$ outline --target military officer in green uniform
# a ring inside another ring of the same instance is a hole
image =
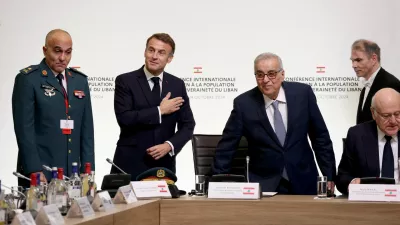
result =
[[[43,48],[44,58],[39,65],[33,65],[22,69],[16,77],[12,97],[12,107],[15,132],[19,150],[18,154],[17,171],[29,177],[31,173],[42,172],[41,181],[46,182],[51,178],[50,173],[42,170],[42,165],[53,167],[63,168],[66,176],[71,174],[72,162],[79,162],[82,172],[86,162],[90,162],[94,171],[94,133],[92,111],[87,76],[74,68],[67,68],[72,56],[72,39],[68,32],[56,28],[47,34],[45,44]],[[20,185],[29,185],[19,180]]]

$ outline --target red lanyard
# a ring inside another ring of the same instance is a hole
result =
[[[66,91],[63,85],[61,85],[64,98],[65,105],[66,109],[66,114],[68,117],[68,111],[69,105],[68,96]],[[65,76],[65,80],[67,84],[67,76]]]
[[[66,91],[63,85],[61,85],[64,98],[65,105],[66,109],[66,115],[68,121],[68,111],[69,105],[68,96]],[[71,129],[62,129],[62,133],[66,135],[70,135],[71,133]],[[67,84],[67,78],[65,75],[66,82]]]

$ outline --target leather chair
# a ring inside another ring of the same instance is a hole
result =
[[[222,137],[222,135],[212,135],[194,134],[192,138],[192,146],[194,162],[195,175],[201,175],[212,176],[212,168],[214,161],[215,151],[218,144]],[[248,142],[243,136],[238,146],[238,148],[232,162],[230,174],[242,175],[246,176],[246,159],[248,148]]]

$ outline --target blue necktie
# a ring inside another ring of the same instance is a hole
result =
[[[391,142],[390,144],[392,138],[391,136],[387,136],[385,135],[386,142],[384,146],[382,164],[382,169],[381,173],[382,177],[394,178],[394,159],[392,150],[391,146]]]
[[[283,121],[283,119],[278,107],[279,102],[278,101],[274,101],[272,104],[272,105],[274,109],[274,124],[275,132],[283,148],[285,142],[286,134],[286,130]],[[285,166],[282,175],[286,180],[289,180],[286,170]]]
[[[278,101],[274,101],[272,104],[272,105],[274,109],[274,124],[275,132],[282,146],[284,146],[285,139],[286,135],[286,130],[283,121],[283,119],[278,107],[279,102]]]

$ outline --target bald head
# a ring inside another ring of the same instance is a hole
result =
[[[397,134],[399,130],[400,122],[400,93],[393,89],[389,88],[385,88],[380,90],[376,93],[372,99],[371,110],[372,116],[376,123],[378,127],[385,135],[392,136]]]
[[[391,88],[384,88],[375,93],[372,99],[371,106],[373,108],[381,108],[387,106],[387,105],[400,104],[400,93],[395,90]]]
[[[53,40],[54,39],[70,39],[72,43],[72,39],[70,35],[67,31],[60,29],[53,29],[55,30],[51,30],[46,36],[45,42],[45,46],[48,47],[49,45]]]
[[[71,59],[72,55],[72,41],[71,37],[68,32],[60,29],[56,29],[51,31],[46,35],[45,46],[43,47],[43,51],[45,58],[46,63],[50,68],[52,70],[57,73],[61,73],[65,70],[69,63]]]

